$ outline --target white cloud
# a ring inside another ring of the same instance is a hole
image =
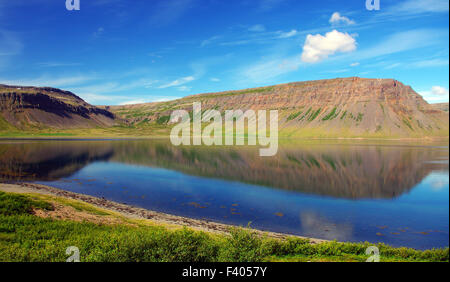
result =
[[[211,78],[210,80],[213,82],[219,82],[222,81],[218,78]]]
[[[254,32],[264,32],[266,30],[264,25],[258,24],[256,25],[254,25],[248,28],[249,31]]]
[[[298,34],[298,31],[294,29],[288,32],[282,32],[279,37],[280,38],[289,38],[294,36]]]
[[[144,78],[140,78],[142,79],[133,80],[126,83],[110,82],[103,83],[83,86],[81,87],[72,88],[72,91],[80,93],[95,93],[99,94],[104,93],[110,94],[111,93],[115,93],[123,91],[126,91],[137,88],[151,88],[153,84],[157,82],[150,79]]]
[[[431,88],[431,92],[433,95],[437,95],[441,96],[445,95],[448,96],[449,94],[449,90],[444,88],[445,87],[438,86],[434,86]]]
[[[193,88],[189,86],[180,86],[176,88],[180,91],[189,91]]]
[[[167,84],[162,85],[158,87],[158,88],[162,89],[177,86],[179,86],[194,80],[196,79],[192,76],[187,76],[173,81]]]
[[[164,102],[171,101],[179,99],[181,99],[181,97],[163,97],[161,98],[160,98],[152,100],[152,102]]]
[[[449,12],[449,4],[448,0],[408,0],[395,5],[389,9],[389,12],[394,13],[402,13],[415,14],[427,12]]]
[[[104,95],[92,93],[76,93],[76,96],[77,95],[87,102],[94,105],[100,105],[100,104],[104,105],[109,104],[109,105],[118,103],[118,101],[123,100],[130,99],[130,96],[126,96]]]
[[[97,78],[93,76],[77,75],[72,76],[62,77],[56,77],[42,76],[38,78],[32,79],[26,79],[8,80],[0,79],[1,83],[12,85],[30,86],[45,87],[64,87],[76,85],[92,80]]]
[[[448,34],[448,30],[434,29],[417,29],[413,30],[405,31],[391,34],[386,38],[382,40],[377,44],[351,55],[351,60],[364,60],[396,53],[408,51],[433,45],[441,44],[442,40]]]
[[[244,77],[246,83],[249,81],[260,84],[261,83],[266,83],[281,75],[295,71],[300,67],[301,63],[300,56],[295,56],[283,58],[276,58],[269,60],[265,60],[245,68],[239,72],[239,77]]]
[[[447,59],[431,59],[427,60],[417,61],[410,64],[410,66],[419,68],[430,67],[448,66],[449,64],[449,60]]]
[[[355,24],[355,22],[347,17],[343,16],[341,16],[339,12],[334,12],[329,20],[329,22],[332,24],[341,24],[341,23],[349,25]]]
[[[264,12],[269,11],[275,8],[287,0],[262,0],[260,1],[259,2],[259,10]]]
[[[449,98],[449,90],[444,87],[440,86],[432,86],[430,90],[424,91],[419,92],[420,96],[421,94],[425,100],[429,102],[448,102]]]
[[[50,68],[57,67],[66,67],[75,66],[79,66],[82,64],[80,63],[74,63],[56,62],[44,62],[36,64],[41,67],[46,67]]]
[[[137,104],[141,104],[145,103],[145,101],[141,99],[137,100],[126,101],[119,104],[120,105],[130,105]]]
[[[0,29],[0,57],[3,56],[10,56],[19,54],[22,51],[23,47],[22,43],[19,40],[15,35],[14,33]]]
[[[350,66],[353,67],[359,66],[361,64],[358,62],[353,62],[355,63],[351,63]]]
[[[303,62],[312,63],[316,63],[321,61],[338,52],[348,53],[356,50],[356,40],[352,36],[347,33],[342,33],[336,30],[326,33],[324,37],[322,34],[313,35],[307,35],[305,43],[303,47],[303,52],[301,58]]]
[[[223,36],[215,36],[211,37],[207,39],[202,41],[201,43],[201,47],[207,46],[208,45],[221,38]]]

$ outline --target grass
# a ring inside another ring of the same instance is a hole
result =
[[[308,117],[308,121],[312,121],[318,116],[321,111],[321,108],[320,108],[314,112],[313,113],[310,117],[309,119]]]
[[[205,99],[231,96],[249,94],[262,93],[266,93],[274,91],[275,87],[259,87],[261,88],[248,89],[237,91],[231,91],[218,93],[210,94],[201,94],[196,96],[196,98]]]
[[[337,117],[339,113],[340,112],[336,113],[337,108],[335,106],[329,114],[328,114],[323,118],[321,119],[324,121],[331,120]]]
[[[0,192],[0,261],[65,261],[67,257],[65,251],[68,246],[75,246],[79,248],[81,261],[122,262],[174,262],[178,261],[189,262],[249,262],[272,261],[364,261],[369,257],[364,253],[367,247],[373,245],[368,243],[347,243],[331,242],[312,244],[306,239],[292,237],[285,240],[274,239],[259,235],[252,230],[240,228],[231,228],[229,236],[197,231],[187,228],[170,228],[166,226],[151,224],[143,220],[125,219],[134,224],[118,224],[112,225],[40,218],[31,213],[32,209],[52,209],[51,199],[55,200],[55,197],[40,195],[23,195]],[[449,261],[449,248],[423,251],[405,248],[395,248],[382,244],[376,244],[380,251],[382,261]],[[81,210],[97,214],[101,211],[113,215],[112,212],[102,210],[84,203],[74,204]],[[59,203],[73,204],[77,201],[58,198]]]
[[[293,120],[297,118],[303,111],[298,111],[300,112],[293,113],[288,116],[287,121]]]
[[[161,124],[165,124],[170,120],[170,116],[168,115],[164,116],[162,116],[158,117],[157,122],[158,124],[163,125]]]

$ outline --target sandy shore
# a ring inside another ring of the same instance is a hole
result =
[[[0,191],[16,193],[35,193],[56,196],[81,201],[109,211],[117,212],[126,217],[138,219],[148,219],[155,223],[174,225],[181,226],[186,226],[198,230],[217,233],[228,233],[231,225],[209,221],[177,216],[136,207],[129,205],[122,204],[104,199],[82,194],[75,193],[67,191],[44,185],[28,183],[18,183],[12,184],[0,183]],[[266,235],[273,238],[283,239],[289,237],[294,237],[292,235],[270,232],[259,230],[254,230],[262,235]],[[309,238],[298,236],[294,236],[300,238],[309,239],[311,243],[320,243],[328,240]]]

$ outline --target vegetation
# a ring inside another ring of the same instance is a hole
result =
[[[408,126],[409,129],[414,130],[412,126],[408,120],[407,119],[403,119],[403,123],[407,126]]]
[[[160,124],[165,124],[170,120],[170,116],[168,115],[164,116],[161,116],[157,119],[157,123]]]
[[[300,112],[293,113],[289,115],[287,119],[288,121],[296,119],[303,111],[298,111]]]
[[[321,108],[320,108],[314,112],[313,113],[308,119],[308,121],[312,121],[318,116],[321,111]]]
[[[322,120],[325,121],[334,119],[339,113],[340,112],[336,113],[337,108],[335,106],[330,113],[325,116]]]
[[[356,121],[359,122],[361,122],[363,118],[364,114],[360,113],[359,112],[357,118],[356,116]]]
[[[94,214],[99,217],[121,217],[121,216],[86,204],[70,200],[41,195],[22,195],[0,192],[0,261],[65,261],[68,257],[65,253],[66,247],[75,246],[79,248],[81,261],[125,261],[148,262],[161,261],[209,262],[223,261],[240,262],[275,261],[365,261],[368,257],[365,253],[366,248],[374,244],[364,243],[345,243],[331,242],[312,244],[306,239],[292,237],[285,240],[274,239],[262,236],[248,229],[230,228],[230,235],[220,235],[196,231],[186,228],[170,228],[166,226],[151,224],[147,221],[122,218],[123,224],[102,224],[86,221],[80,222],[42,218],[32,214],[33,209],[51,210],[54,202],[63,203],[70,206],[75,205],[77,209]],[[381,261],[449,261],[449,248],[423,251],[405,248],[395,248],[382,244],[377,244],[381,255]]]

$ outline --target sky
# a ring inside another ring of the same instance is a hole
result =
[[[291,82],[355,76],[369,78],[393,78],[411,86],[430,103],[449,102],[449,0],[380,0],[379,9],[367,9],[365,0],[322,0],[318,1],[294,0],[80,0],[80,10],[67,10],[65,0],[0,0],[0,83],[13,85],[50,86],[71,91],[93,105],[117,105],[171,100],[193,94],[250,88]]]

